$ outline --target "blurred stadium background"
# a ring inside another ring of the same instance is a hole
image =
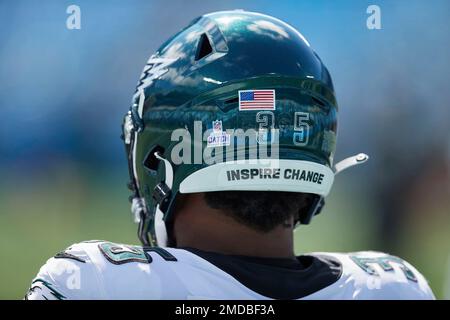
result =
[[[166,39],[199,15],[212,11],[238,8],[266,13],[284,20],[300,30],[327,65],[333,77],[340,106],[340,116],[337,160],[362,151],[371,155],[370,163],[339,176],[323,213],[309,226],[296,231],[297,252],[379,250],[400,256],[413,264],[425,275],[438,298],[450,298],[450,107],[450,44],[450,2],[446,1],[217,1],[117,1],[46,0],[39,1],[0,1],[0,253],[0,299],[22,298],[31,280],[45,260],[74,242],[92,239],[105,239],[117,242],[138,243],[127,200],[127,170],[123,147],[119,138],[122,116],[127,109],[138,77],[147,58]],[[382,30],[366,29],[366,7],[371,4],[380,5],[382,15]],[[66,9],[71,3],[81,7],[81,30],[68,30]]]

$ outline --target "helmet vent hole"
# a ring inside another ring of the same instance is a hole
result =
[[[229,104],[233,104],[238,102],[239,101],[238,97],[234,97],[234,98],[229,99],[224,102],[224,104],[228,105]]]
[[[207,56],[213,52],[213,50],[210,42],[208,36],[204,33],[203,33],[200,38],[195,59],[197,61]]]
[[[157,157],[156,159],[155,153],[158,152],[161,154],[165,153],[164,152],[164,148],[158,145],[156,145],[149,151],[143,163],[144,167],[150,171],[152,173],[156,173],[157,169],[158,169],[158,165],[160,161]]]
[[[322,107],[325,107],[325,103],[322,101],[314,97],[311,97],[313,102],[318,105]]]

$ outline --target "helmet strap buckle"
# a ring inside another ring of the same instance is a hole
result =
[[[168,185],[164,182],[160,182],[160,183],[156,185],[154,189],[152,194],[152,198],[154,199],[156,204],[159,205],[160,210],[165,213],[165,210],[169,201],[171,194],[171,190]]]
[[[320,213],[325,204],[325,201],[323,196],[316,196],[310,206],[308,210],[305,214],[299,216],[299,218],[298,222],[301,224],[309,224],[312,218]]]

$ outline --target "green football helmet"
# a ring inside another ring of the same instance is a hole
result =
[[[314,199],[308,211],[300,213],[295,219],[297,223],[308,224],[313,216],[319,213],[330,190],[336,172],[332,168],[336,142],[337,118],[337,105],[331,78],[327,69],[302,35],[291,26],[275,18],[257,13],[241,11],[225,11],[207,14],[198,18],[163,44],[147,61],[132,99],[132,105],[123,121],[123,135],[129,164],[132,211],[139,226],[138,235],[144,246],[169,246],[168,226],[173,222],[174,205],[179,193],[188,193],[235,190],[300,192],[314,194]],[[368,156],[361,154],[342,161],[336,168],[340,170],[366,160]]]

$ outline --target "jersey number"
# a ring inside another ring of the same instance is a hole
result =
[[[154,252],[161,256],[164,260],[169,261],[177,261],[177,259],[165,249],[157,247],[151,247],[145,248],[137,246],[124,245],[107,242],[99,244],[99,248],[102,253],[108,261],[114,264],[121,264],[133,262],[147,263],[151,263],[153,259],[152,259],[150,252]]]
[[[378,272],[373,268],[373,264],[379,265],[384,271],[395,271],[391,263],[396,263],[400,268],[408,280],[416,282],[418,281],[415,275],[405,264],[403,260],[399,258],[394,256],[387,255],[380,257],[370,257],[372,258],[365,257],[351,256],[351,259],[361,268],[367,273],[375,276],[379,276]]]

